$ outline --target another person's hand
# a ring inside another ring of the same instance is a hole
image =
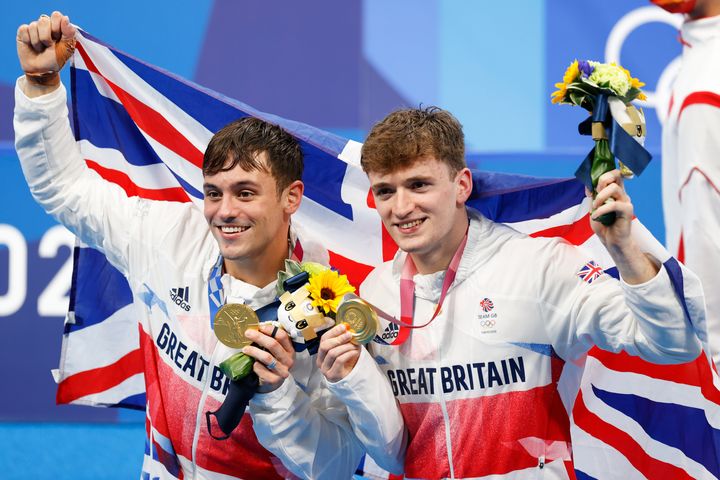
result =
[[[361,346],[351,343],[352,335],[345,324],[340,324],[325,332],[321,338],[317,356],[317,364],[321,371],[328,381],[332,382],[336,382],[346,377],[352,370],[358,361],[361,351]]]
[[[615,169],[600,176],[596,189],[598,193],[592,204],[591,227],[608,250],[623,247],[631,240],[631,225],[634,214],[634,207],[624,188],[623,179],[619,169]],[[615,212],[616,220],[612,225],[606,226],[596,219],[609,212]]]
[[[659,270],[659,263],[653,258],[643,253],[632,235],[632,222],[634,215],[634,208],[630,198],[624,189],[622,177],[619,170],[615,169],[602,175],[598,180],[597,189],[598,193],[593,202],[591,217],[591,226],[613,259],[623,280],[629,284],[640,284],[648,281],[654,277]],[[609,212],[616,212],[616,220],[612,225],[606,226],[596,219]]]
[[[273,391],[280,387],[289,374],[290,370],[294,366],[295,352],[291,340],[284,330],[269,323],[260,325],[259,330],[248,329],[244,334],[255,344],[243,348],[242,352],[255,359],[253,370],[258,375],[260,382],[259,392],[266,393]]]
[[[68,17],[55,10],[51,16],[41,15],[37,20],[20,26],[17,31],[16,39],[18,56],[22,70],[26,73],[25,93],[33,96],[53,90],[60,84],[59,72],[74,52],[76,28],[71,24]]]

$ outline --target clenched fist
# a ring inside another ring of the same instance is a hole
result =
[[[20,26],[17,31],[17,51],[21,66],[26,75],[26,83],[31,87],[56,87],[59,83],[59,72],[74,52],[76,28],[71,24],[68,17],[55,10],[51,16],[42,15],[35,21]]]

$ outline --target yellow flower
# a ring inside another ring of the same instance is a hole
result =
[[[579,68],[577,60],[574,60],[567,69],[563,77],[563,82],[566,86],[573,82],[580,74]]]
[[[630,82],[632,87],[640,89],[641,87],[645,86],[645,83],[640,81],[638,78],[633,78],[629,71],[623,67],[619,66],[624,72],[627,76],[627,77]],[[644,101],[644,98],[640,99]]]
[[[308,290],[312,299],[312,304],[321,309],[327,314],[331,312],[337,313],[338,306],[339,302],[345,294],[354,292],[355,288],[348,282],[346,275],[340,275],[335,271],[328,269],[310,276]]]
[[[554,104],[560,103],[563,101],[567,91],[567,86],[563,83],[556,83],[555,86],[558,90],[552,93],[552,97],[551,102]]]
[[[563,77],[563,82],[557,83],[556,82],[555,87],[559,89],[552,93],[552,103],[555,104],[563,102],[567,92],[567,86],[571,83],[576,80],[580,73],[577,60],[574,60],[566,70]]]

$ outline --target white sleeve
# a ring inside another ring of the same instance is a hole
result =
[[[682,178],[677,179],[681,185],[678,194],[681,215],[680,219],[685,265],[701,279],[705,295],[707,312],[708,340],[715,364],[720,366],[720,135],[720,108],[708,105],[695,105],[685,110],[680,121],[678,136],[678,159],[682,168]]]
[[[554,347],[563,359],[576,359],[594,345],[611,352],[623,351],[657,364],[681,363],[693,360],[700,354],[701,347],[690,319],[686,316],[681,301],[675,292],[664,265],[655,277],[643,284],[631,285],[618,281],[604,273],[590,283],[581,279],[577,272],[591,260],[576,248],[568,244],[556,243],[548,258],[550,259],[540,285],[540,304],[547,322],[546,327]]]
[[[699,172],[694,172],[681,191],[682,225],[684,264],[700,278],[705,295],[707,314],[708,341],[715,364],[720,366],[720,192]]]
[[[171,248],[177,258],[196,257],[198,251],[189,251],[197,247],[198,231],[207,234],[206,224],[199,210],[189,203],[154,201],[145,200],[139,197],[128,197],[124,190],[117,185],[105,180],[87,166],[76,143],[69,124],[65,87],[61,87],[49,94],[29,99],[17,85],[14,93],[16,100],[14,122],[16,150],[30,190],[35,199],[46,211],[88,245],[99,250],[106,255],[109,261],[128,278],[134,268],[148,270],[161,253]]]
[[[47,95],[35,98],[28,98],[17,84],[15,90],[15,113],[14,117],[15,145],[26,180],[35,199],[45,210],[87,244],[102,251],[117,268],[127,275],[128,271],[128,251],[132,229],[129,223],[140,204],[136,199],[129,199],[119,187],[103,180],[85,165],[70,128],[66,103],[66,91],[62,83],[60,88]]]
[[[402,474],[404,467],[404,460],[407,441],[407,434],[402,416],[388,381],[382,373],[367,349],[363,348],[359,360],[349,375],[335,383],[328,383],[332,392],[344,401],[355,433],[363,444],[367,452],[377,465],[391,473]]]
[[[290,375],[276,391],[254,395],[249,405],[255,432],[261,444],[283,461],[286,467],[301,478],[334,480],[352,478],[360,462],[364,449],[353,433],[344,403],[332,394],[324,383],[322,373],[314,364],[314,357],[307,356],[304,361],[313,362],[313,369],[306,393]]]

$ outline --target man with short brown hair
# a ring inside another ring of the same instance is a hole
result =
[[[400,248],[395,259],[375,269],[364,282],[359,293],[382,313],[379,335],[366,351],[349,343],[352,335],[336,326],[322,337],[318,362],[333,392],[347,403],[351,421],[362,441],[368,440],[360,431],[371,415],[357,398],[373,398],[373,381],[363,373],[373,357],[388,378],[403,415],[409,440],[405,451],[404,432],[387,431],[383,443],[403,461],[406,478],[572,478],[569,412],[578,389],[580,367],[573,364],[593,345],[615,352],[622,350],[657,363],[681,363],[697,358],[701,346],[674,290],[664,266],[641,250],[631,234],[633,207],[617,170],[600,177],[592,218],[614,211],[618,220],[610,227],[592,219],[592,228],[617,265],[622,281],[615,282],[591,259],[574,246],[557,239],[533,238],[487,219],[465,205],[472,191],[472,174],[465,165],[461,124],[448,112],[432,107],[393,112],[372,129],[362,149],[362,164],[370,180],[376,207],[385,227]]]
[[[118,186],[104,181],[84,163],[69,126],[65,90],[58,74],[73,52],[76,30],[67,17],[56,11],[17,29],[17,50],[24,75],[17,80],[15,118],[16,148],[31,192],[44,209],[93,248],[99,249],[128,280],[136,304],[147,399],[147,448],[143,463],[142,478],[265,479],[292,478],[349,478],[354,473],[363,451],[351,429],[344,405],[329,393],[307,349],[296,353],[287,334],[267,323],[245,333],[252,344],[241,349],[256,360],[253,367],[261,386],[250,404],[250,415],[242,415],[239,426],[219,433],[215,419],[206,426],[206,414],[217,411],[231,386],[218,364],[241,350],[221,344],[214,333],[213,305],[243,304],[259,312],[264,308],[276,320],[276,277],[290,256],[327,264],[327,252],[320,246],[302,242],[304,236],[290,223],[303,198],[302,153],[296,140],[279,127],[255,118],[243,118],[224,127],[210,141],[203,159],[203,213],[191,203],[153,201],[129,196]],[[383,407],[384,418],[402,424],[399,412]],[[217,438],[227,432],[227,440]]]

